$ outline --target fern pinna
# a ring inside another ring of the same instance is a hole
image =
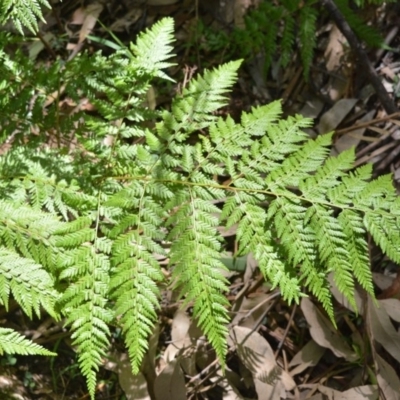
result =
[[[144,103],[153,78],[170,79],[164,70],[170,66],[173,37],[173,20],[167,17],[137,39],[137,43],[108,57],[99,54],[78,56],[57,71],[57,81],[36,79],[33,71],[18,70],[18,63],[26,62],[22,56],[12,63],[3,52],[2,77],[15,85],[2,85],[8,113],[2,124],[2,141],[13,145],[1,155],[0,260],[0,301],[6,305],[11,294],[29,316],[43,308],[56,318],[65,317],[65,324],[70,327],[81,369],[87,380],[90,393],[94,398],[97,371],[110,346],[110,326],[121,326],[134,373],[138,372],[157,316],[160,300],[160,283],[165,279],[159,263],[159,255],[168,256],[171,273],[168,284],[179,293],[183,303],[193,305],[194,314],[222,364],[227,351],[228,281],[224,278],[221,257],[222,240],[217,227],[238,225],[236,233],[240,254],[253,253],[265,278],[289,301],[299,301],[304,286],[316,296],[332,319],[334,315],[327,276],[332,272],[338,288],[353,306],[355,281],[373,296],[373,291],[366,238],[367,232],[391,259],[400,263],[399,236],[400,203],[388,175],[371,181],[371,166],[365,166],[352,170],[354,151],[347,151],[336,157],[329,157],[330,133],[311,140],[303,130],[311,125],[311,121],[300,116],[283,119],[278,101],[242,113],[240,121],[216,116],[215,111],[228,103],[225,95],[235,82],[240,61],[227,63],[192,80],[175,97],[169,110],[151,110]],[[46,118],[57,115],[58,101],[47,101],[56,84],[77,103],[85,96],[96,108],[96,113],[74,112],[53,123],[41,125],[40,109],[46,108]],[[0,331],[0,349],[12,352],[29,351],[50,354],[31,342],[25,342],[15,333],[4,329]],[[20,130],[11,111],[22,110],[27,95],[17,82],[29,80],[35,96],[33,111]],[[61,137],[56,146],[44,146],[50,135]]]

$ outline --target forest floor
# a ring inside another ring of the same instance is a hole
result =
[[[337,330],[312,297],[304,298],[298,306],[285,304],[277,291],[269,291],[250,256],[235,260],[235,230],[223,234],[227,242],[226,262],[232,267],[228,278],[231,283],[229,298],[232,304],[233,325],[237,335],[250,335],[247,348],[263,356],[251,365],[240,350],[229,352],[225,376],[202,340],[188,310],[182,310],[170,300],[160,312],[160,320],[150,340],[150,347],[143,370],[138,376],[132,376],[123,346],[116,332],[114,340],[115,346],[99,372],[96,399],[174,400],[195,399],[342,399],[400,399],[400,279],[399,266],[388,261],[371,242],[370,250],[377,301],[372,301],[357,289],[356,296],[361,312],[355,313],[332,284]],[[309,76],[305,78],[299,55],[295,52],[285,69],[279,66],[279,56],[273,59],[269,71],[265,70],[263,57],[259,53],[245,60],[228,106],[220,111],[237,119],[241,112],[280,98],[286,115],[300,114],[315,119],[315,126],[309,132],[312,137],[334,130],[333,155],[355,146],[357,165],[373,163],[375,176],[392,172],[394,184],[400,188],[400,112],[388,115],[371,86],[365,67],[359,63],[338,28],[327,19],[319,21],[316,49]],[[125,0],[121,1],[76,1],[52,2],[53,10],[45,16],[47,24],[40,24],[39,40],[26,40],[24,50],[39,63],[48,63],[58,57],[66,60],[83,51],[93,52],[102,49],[106,54],[113,51],[104,39],[114,42],[110,32],[124,43],[134,41],[137,34],[164,16],[174,17],[176,33],[176,66],[168,72],[178,82],[241,55],[233,54],[224,37],[228,37],[234,28],[244,26],[244,10],[255,2],[250,1],[154,0],[144,1]],[[25,399],[88,399],[85,381],[80,373],[68,333],[51,318],[29,321],[14,303],[10,312],[0,309],[2,325],[13,328],[60,355],[55,358],[11,356],[0,356],[0,398]],[[388,94],[397,106],[400,95],[400,59],[397,52],[375,49],[367,53]],[[399,8],[376,8],[367,18],[392,47],[400,47]],[[157,107],[168,107],[171,97],[170,91],[155,88],[152,100]]]

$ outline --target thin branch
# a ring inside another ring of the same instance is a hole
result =
[[[398,110],[393,100],[388,94],[377,73],[371,64],[371,63],[360,42],[340,11],[337,7],[333,0],[320,0],[321,4],[327,9],[331,17],[345,37],[358,58],[358,67],[365,69],[370,82],[379,98],[381,103],[387,114],[392,114],[397,112]]]

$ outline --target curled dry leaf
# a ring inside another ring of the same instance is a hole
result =
[[[79,43],[83,42],[86,38],[92,31],[97,21],[99,16],[104,8],[103,4],[101,4],[96,2],[87,6],[85,10],[85,16],[83,24],[79,33]]]
[[[334,327],[330,320],[323,315],[308,298],[303,298],[301,302],[301,308],[309,326],[310,324],[310,333],[315,342],[321,346],[329,349],[338,357],[343,357],[349,361],[355,361],[357,357],[345,340]]]
[[[183,310],[178,310],[175,314],[173,320],[171,332],[171,336],[172,342],[167,347],[163,356],[164,361],[168,364],[174,359],[177,358],[180,360],[180,364],[184,370],[186,374],[191,375],[191,376],[196,374],[196,357],[199,357],[199,343],[202,343],[198,340],[202,333],[196,326],[195,322],[191,320]]]

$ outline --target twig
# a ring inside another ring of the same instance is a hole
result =
[[[294,304],[290,317],[285,330],[283,336],[278,345],[278,347],[274,355],[276,360],[281,348],[282,348],[288,334],[289,330],[294,318],[295,313],[297,309],[297,304]]]
[[[361,128],[367,128],[376,123],[388,120],[390,120],[396,117],[400,116],[400,111],[397,112],[383,117],[376,118],[367,122],[363,123],[356,124],[352,126],[337,130],[335,132],[336,135],[341,135],[345,134],[354,130],[357,130]]]
[[[52,57],[54,59],[58,58],[57,57],[57,55],[53,49],[47,41],[39,31],[37,32],[37,36],[42,43],[45,47]]]
[[[398,110],[394,102],[388,94],[377,73],[371,64],[365,51],[363,50],[362,45],[339,10],[333,0],[320,0],[322,5],[325,7],[340,30],[346,38],[354,52],[355,52],[359,60],[359,65],[365,68],[370,81],[387,114],[392,114],[398,111]]]

